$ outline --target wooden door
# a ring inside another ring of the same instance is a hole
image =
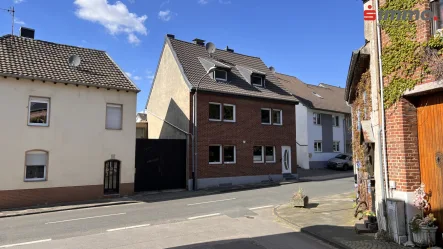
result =
[[[431,193],[430,201],[432,214],[433,212],[436,217],[439,229],[438,238],[443,230],[443,154],[443,93],[439,93],[421,97],[418,101],[417,109],[418,125],[419,156],[421,180],[425,185],[426,192]]]

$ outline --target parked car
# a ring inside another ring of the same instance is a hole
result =
[[[345,171],[353,168],[353,161],[352,155],[344,154],[340,154],[336,156],[335,157],[328,160],[327,167],[331,169],[340,169],[345,170]]]

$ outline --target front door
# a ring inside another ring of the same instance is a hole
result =
[[[119,194],[120,174],[120,161],[116,160],[109,160],[105,162],[104,173],[104,193],[105,195],[114,194]]]
[[[291,147],[289,146],[282,146],[282,161],[281,159],[282,165],[282,172],[283,174],[288,173],[292,173],[291,168]]]

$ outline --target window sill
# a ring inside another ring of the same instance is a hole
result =
[[[223,120],[219,119],[209,119],[209,121],[217,122],[221,122]]]
[[[257,164],[264,164],[264,161],[255,161],[252,163]]]
[[[43,178],[39,179],[24,179],[24,182],[43,182],[48,180],[46,179]]]
[[[210,165],[220,165],[223,163],[219,162],[209,162]]]
[[[28,123],[28,126],[37,127],[49,127],[49,124],[40,124]]]
[[[223,120],[223,122],[231,123],[235,123],[237,121],[233,120]]]
[[[314,153],[324,153],[321,151],[314,151]]]
[[[116,129],[108,128],[104,128],[107,130],[120,131],[122,131],[122,129]]]
[[[260,123],[263,125],[273,125],[270,123]]]
[[[232,165],[237,163],[235,162],[224,162],[224,164]]]
[[[278,126],[282,126],[284,124],[278,124],[274,123],[273,125]]]

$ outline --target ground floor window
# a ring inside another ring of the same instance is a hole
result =
[[[212,164],[220,164],[221,162],[222,146],[220,145],[213,145],[209,146],[209,163]]]
[[[275,147],[273,146],[266,146],[265,149],[266,159],[265,157],[266,161],[266,162],[273,163],[271,162],[275,162]]]
[[[255,163],[259,163],[264,162],[263,157],[263,147],[261,146],[254,146],[253,149],[253,160]]]
[[[340,148],[339,147],[340,142],[338,141],[333,141],[333,152],[340,152]]]
[[[26,154],[25,165],[26,163],[25,176],[25,181],[44,181],[46,180],[46,176],[48,157],[48,153],[45,151],[27,151]]]
[[[315,141],[314,144],[314,152],[322,152],[322,142],[320,141]]]
[[[223,155],[224,163],[229,164],[230,164],[236,163],[236,147],[231,145],[226,145],[225,147],[224,145]]]

